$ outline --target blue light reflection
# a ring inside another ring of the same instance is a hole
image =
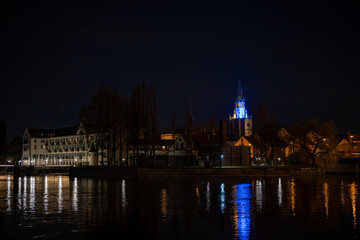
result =
[[[221,191],[220,192],[220,204],[221,212],[224,213],[226,207],[225,194],[225,186],[223,182],[220,187]]]
[[[241,184],[234,186],[234,201],[235,205],[234,212],[234,219],[233,217],[234,223],[235,233],[238,238],[244,240],[245,240],[250,238],[251,228],[251,199],[252,195],[251,188],[251,184]]]

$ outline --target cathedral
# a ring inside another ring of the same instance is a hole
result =
[[[233,114],[229,116],[229,124],[228,124],[230,135],[238,139],[239,138],[243,136],[247,137],[252,135],[252,118],[248,116],[247,109],[245,103],[245,99],[241,85],[241,83],[239,79],[238,88],[238,92],[237,97],[235,103],[234,113]]]

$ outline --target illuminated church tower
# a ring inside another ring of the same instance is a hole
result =
[[[238,86],[238,94],[235,103],[235,107],[234,112],[233,114],[229,116],[229,129],[228,129],[236,138],[240,138],[242,136],[251,136],[252,134],[252,120],[251,115],[249,118],[247,111],[245,103],[245,98],[241,87],[241,83],[239,79]]]
[[[238,94],[236,99],[234,112],[233,116],[230,116],[230,120],[235,119],[247,119],[248,117],[247,110],[245,106],[245,99],[242,91],[241,84],[241,83],[239,79],[238,88]]]

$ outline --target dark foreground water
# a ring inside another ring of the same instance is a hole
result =
[[[16,178],[6,175],[0,177],[0,239],[152,239],[306,239],[359,239],[359,212],[360,208],[359,189],[356,178],[347,176],[307,177],[292,178],[288,177],[254,178],[250,179],[238,178],[146,178],[138,180],[126,179],[104,179],[74,178],[53,175]]]

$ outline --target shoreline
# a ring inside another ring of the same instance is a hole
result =
[[[321,175],[322,171],[318,168],[300,167],[295,167],[281,166],[275,167],[268,166],[264,167],[233,167],[229,168],[225,167],[219,168],[198,168],[194,167],[150,168],[130,168],[108,167],[71,167],[69,173],[69,177],[119,177],[123,178],[130,177],[146,178],[157,177],[226,177],[249,177],[254,176],[258,177],[273,176],[291,176],[314,175]]]
[[[55,174],[67,175],[71,177],[80,177],[113,178],[140,178],[163,177],[248,177],[283,176],[336,175],[351,175],[360,174],[353,170],[348,170],[338,169],[326,170],[315,167],[303,166],[254,166],[246,167],[242,166],[234,167],[216,167],[212,168],[196,167],[187,167],[149,168],[123,167],[105,166],[107,167],[97,166],[84,166],[80,167],[62,166],[32,167],[20,166],[16,166],[5,169],[1,169],[0,174],[12,174],[15,176]]]

